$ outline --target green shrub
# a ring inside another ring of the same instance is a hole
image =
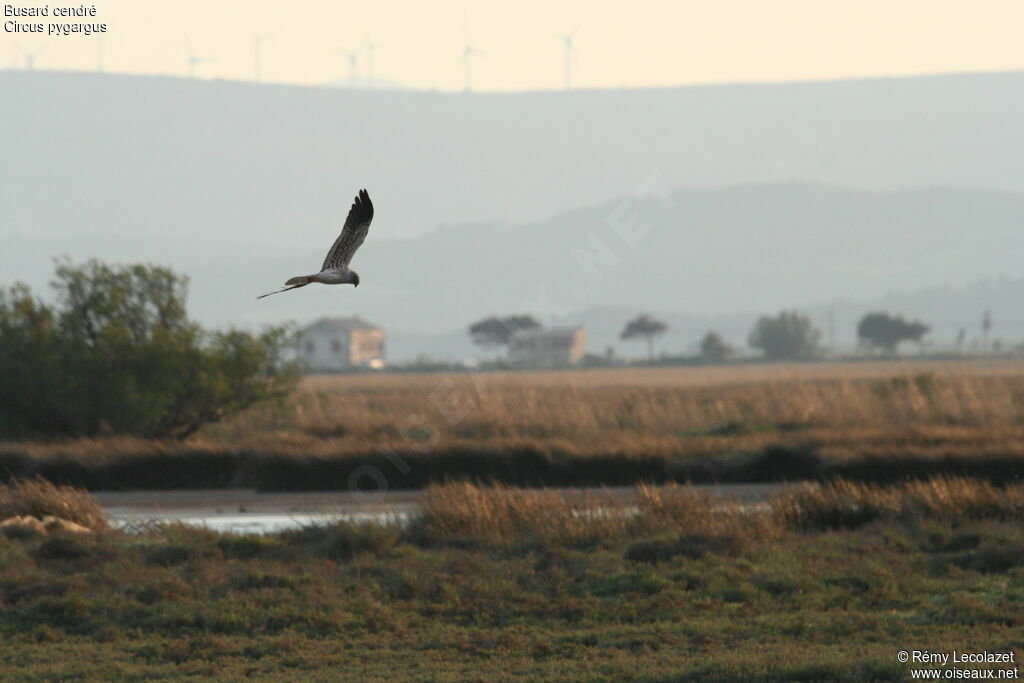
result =
[[[187,280],[165,268],[142,265],[114,267],[93,260],[81,265],[58,263],[54,285],[58,298],[53,307],[35,298],[24,284],[0,292],[0,437],[67,436],[126,433],[152,437],[185,437],[203,425],[285,392],[293,383],[297,366],[284,357],[292,342],[286,328],[269,328],[257,335],[238,331],[209,333],[187,318],[185,307]]]
[[[144,554],[148,562],[155,565],[167,567],[182,564],[192,559],[198,555],[197,549],[186,545],[172,544],[162,544],[145,549]]]
[[[254,535],[243,535],[241,536],[225,536],[217,540],[217,545],[226,559],[250,560],[262,557],[267,557],[281,559],[290,559],[295,555],[278,538]]]

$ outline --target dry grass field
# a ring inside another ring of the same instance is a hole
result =
[[[391,488],[417,487],[457,478],[490,479],[518,485],[632,484],[643,481],[760,481],[828,476],[886,480],[939,473],[977,475],[1000,481],[1020,475],[1024,454],[1024,362],[1004,361],[948,362],[915,361],[787,364],[516,373],[394,374],[308,377],[284,403],[259,407],[224,423],[211,425],[183,443],[114,438],[48,443],[0,443],[0,464],[12,473],[33,474],[95,488],[249,486],[280,489],[346,488],[352,471],[361,466],[375,467]]]

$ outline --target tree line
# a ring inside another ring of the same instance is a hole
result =
[[[814,357],[820,350],[821,331],[815,327],[809,317],[796,311],[783,311],[774,316],[761,316],[756,322],[747,339],[748,346],[761,352],[765,358],[777,360],[800,360]],[[892,315],[882,312],[871,312],[864,315],[859,322],[857,330],[858,344],[864,349],[893,355],[903,341],[921,343],[931,327],[919,321],[907,321],[900,315]],[[506,316],[491,316],[474,323],[468,329],[473,342],[484,348],[506,348],[520,330],[541,329],[541,323],[528,313]],[[641,340],[646,342],[648,360],[653,362],[655,358],[655,340],[669,330],[667,323],[649,314],[642,314],[626,322],[618,337],[624,341]],[[738,351],[723,339],[719,333],[713,330],[706,333],[699,345],[701,358],[709,362],[720,362],[736,355]]]

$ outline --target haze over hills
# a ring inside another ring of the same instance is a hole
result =
[[[968,185],[1024,191],[1024,73],[1010,73],[777,84],[701,86],[666,89],[480,94],[346,90],[169,78],[33,71],[0,71],[5,143],[0,162],[0,182],[6,195],[20,197],[17,207],[5,203],[3,219],[17,230],[76,229],[138,235],[216,236],[279,244],[322,239],[324,228],[338,224],[340,206],[358,187],[369,186],[380,200],[380,236],[406,237],[456,223],[481,220],[530,221],[624,195],[682,187],[797,180],[883,189],[907,186]]]
[[[166,263],[192,277],[191,311],[206,325],[243,324],[358,313],[392,331],[392,349],[400,358],[451,347],[450,358],[466,355],[448,336],[484,314],[529,311],[550,322],[588,322],[593,350],[613,342],[619,312],[649,310],[677,317],[662,347],[675,353],[692,345],[707,323],[741,344],[755,314],[791,307],[834,309],[840,344],[850,343],[851,318],[862,304],[903,303],[906,315],[926,317],[945,336],[978,318],[980,304],[992,308],[1007,337],[1024,337],[1014,301],[1020,301],[1024,230],[1024,135],[1017,124],[1024,114],[1024,75],[1018,73],[797,84],[694,87],[662,90],[476,95],[332,90],[174,79],[36,72],[0,72],[5,138],[0,164],[0,261],[6,282],[20,279],[42,288],[57,255]],[[364,281],[358,291],[316,286],[256,303],[255,295],[273,289],[287,277],[317,270],[358,186],[369,187],[378,209],[371,235],[354,263]],[[890,294],[930,289],[933,293],[902,299]],[[968,284],[1007,277],[986,289]],[[962,293],[934,294],[942,286]]]

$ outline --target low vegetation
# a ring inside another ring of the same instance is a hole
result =
[[[1018,505],[992,505],[992,487],[969,480],[944,479],[916,486],[866,486],[843,483],[797,491],[773,507],[735,508],[677,487],[641,489],[636,507],[620,508],[600,496],[570,505],[555,493],[457,485],[430,488],[424,517],[406,528],[342,524],[261,536],[229,536],[177,525],[157,526],[138,532],[0,539],[0,654],[7,679],[152,679],[156,678],[314,680],[557,678],[561,680],[891,680],[908,678],[908,666],[896,660],[900,649],[1014,651],[1019,661],[1024,620],[1017,607],[1024,596],[1024,514]],[[836,525],[835,509],[868,504],[892,511]],[[1024,485],[1003,488],[1012,501],[1024,498]]]

